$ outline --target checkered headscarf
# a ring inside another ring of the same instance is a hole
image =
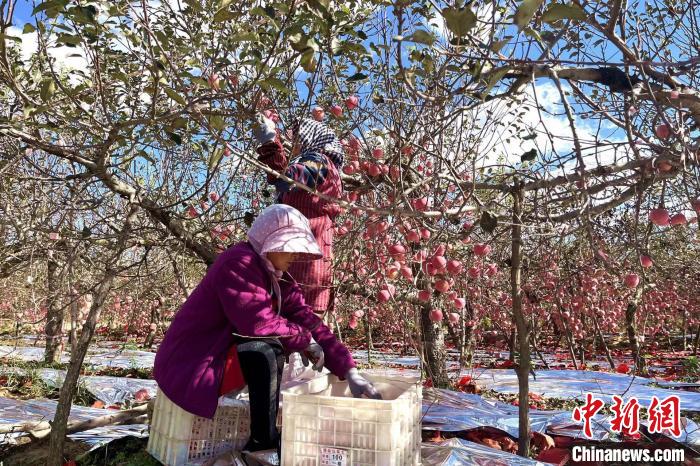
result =
[[[324,124],[308,118],[304,118],[294,123],[292,127],[292,133],[298,135],[298,140],[301,146],[301,151],[299,155],[301,157],[308,153],[321,153],[327,156],[339,170],[342,167],[344,160],[343,148],[334,131]]]

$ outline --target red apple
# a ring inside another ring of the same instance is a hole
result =
[[[371,154],[373,158],[378,159],[382,159],[384,156],[384,150],[381,148],[377,147],[377,148],[372,149]]]
[[[672,216],[671,216],[669,221],[672,226],[682,225],[687,223],[687,219],[683,213],[679,213]]]
[[[463,264],[459,261],[454,259],[447,262],[447,270],[452,274],[457,274],[461,273],[463,269]]]
[[[378,176],[382,174],[382,170],[379,166],[375,164],[371,164],[368,170],[368,174],[372,177],[374,177]]]
[[[461,309],[465,308],[466,304],[466,299],[464,298],[455,298],[453,302],[454,307],[458,309]]]
[[[418,232],[412,230],[407,233],[406,237],[407,241],[411,242],[416,243],[420,242],[421,236]]]
[[[211,74],[208,78],[208,83],[211,88],[216,91],[220,90],[220,79],[218,75],[219,74],[213,73],[215,74]]]
[[[669,225],[670,219],[668,210],[661,208],[653,209],[650,212],[649,218],[654,225],[661,226],[665,226]]]
[[[425,302],[429,302],[431,300],[432,294],[429,290],[420,290],[418,293],[418,299]]]
[[[414,209],[420,211],[424,211],[427,209],[428,203],[428,198],[426,197],[422,197],[424,198],[414,199],[412,202]]]
[[[479,278],[481,273],[480,269],[477,267],[475,266],[468,269],[468,273],[469,277],[474,278]]]
[[[451,324],[456,324],[458,323],[460,319],[460,315],[457,313],[449,313],[448,315],[448,319]]]
[[[647,268],[651,267],[653,265],[653,261],[652,260],[649,256],[643,255],[641,255],[640,258],[640,262],[642,266],[642,267]]]
[[[323,121],[325,117],[325,113],[323,108],[319,106],[315,106],[311,111],[313,119],[317,121]]]
[[[390,255],[394,258],[396,258],[396,256],[400,256],[406,253],[406,248],[401,244],[397,243],[392,245],[388,248],[388,250]]]
[[[349,95],[345,100],[345,104],[348,109],[348,110],[352,110],[357,107],[358,107],[359,103],[359,98],[355,95]]]
[[[438,280],[434,285],[434,287],[437,291],[442,292],[447,292],[450,288],[451,287],[450,283],[446,280]]]
[[[436,322],[441,322],[443,318],[443,314],[441,310],[439,309],[432,309],[430,312],[429,317],[431,321]]]
[[[353,175],[355,172],[355,168],[353,164],[351,163],[352,164],[345,165],[342,170],[346,175]]]
[[[413,274],[411,268],[404,266],[405,267],[401,267],[400,272],[403,277],[407,280],[412,280],[413,278]]]
[[[219,195],[215,192],[211,192],[209,195],[209,199],[210,198],[212,202],[216,202],[220,199]]]
[[[391,297],[391,296],[388,290],[380,290],[377,295],[377,299],[380,303],[384,303],[389,301]]]
[[[337,105],[332,105],[330,109],[330,111],[334,116],[338,118],[342,116],[343,111],[341,107]]]
[[[420,231],[421,236],[422,238],[427,240],[428,239],[431,237],[431,232],[430,230],[426,228],[422,228]]]
[[[440,255],[439,255],[432,257],[430,260],[430,264],[434,266],[436,269],[441,270],[445,269],[446,265],[447,265],[447,261],[445,257]]]
[[[640,281],[640,277],[636,274],[635,273],[631,273],[627,275],[626,274],[624,281],[626,286],[630,288],[634,288],[637,287]]]
[[[478,256],[485,256],[489,254],[491,250],[491,246],[486,244],[480,244],[482,243],[478,244],[474,244],[474,254]]]
[[[661,124],[660,124],[655,128],[655,132],[656,136],[660,139],[664,139],[668,138],[671,134],[671,129],[669,125],[664,123]]]

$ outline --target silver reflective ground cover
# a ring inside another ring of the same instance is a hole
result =
[[[57,404],[55,400],[40,399],[28,400],[26,401],[0,397],[0,424],[17,424],[31,422],[49,421],[53,419]],[[69,435],[71,439],[84,441],[94,448],[119,438],[129,435],[141,437],[147,436],[148,426],[144,424],[136,424],[120,426],[107,426]],[[109,414],[108,410],[83,407],[74,405],[71,409],[69,421],[82,421],[92,419]],[[0,444],[12,443],[19,434],[0,434]]]
[[[544,466],[550,464],[522,457],[462,439],[453,438],[439,443],[423,443],[421,450],[421,460],[423,466],[453,466],[472,465],[495,466]]]

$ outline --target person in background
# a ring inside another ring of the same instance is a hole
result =
[[[287,205],[275,204],[263,210],[248,231],[248,240],[237,243],[221,253],[175,316],[155,356],[154,377],[162,393],[176,405],[195,415],[212,418],[216,412],[219,396],[246,383],[249,393],[251,418],[250,439],[244,449],[249,452],[280,448],[280,437],[276,425],[281,377],[286,355],[299,351],[314,362],[314,368],[320,371],[324,366],[333,374],[347,381],[354,397],[382,398],[371,383],[359,375],[348,349],[338,341],[329,329],[305,302],[299,286],[286,271],[293,261],[316,260],[322,256],[307,220],[299,211]]]
[[[294,122],[291,128],[292,150],[289,156],[282,145],[274,122],[259,113],[256,122],[253,126],[253,133],[260,146],[257,150],[261,162],[278,172],[330,198],[339,199],[343,192],[340,172],[344,159],[344,150],[335,133],[325,124],[306,118]],[[277,193],[277,202],[289,205],[297,209],[309,219],[312,231],[320,247],[324,257],[314,261],[292,263],[288,271],[300,284],[306,302],[317,313],[322,315],[333,309],[332,276],[333,246],[333,229],[336,218],[342,210],[335,202],[326,200],[315,194],[310,193],[272,175],[268,175],[268,182],[275,185]]]

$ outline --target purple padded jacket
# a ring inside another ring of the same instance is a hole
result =
[[[220,384],[222,380],[226,355],[234,340],[234,332],[241,336],[278,337],[287,353],[301,351],[307,347],[312,336],[323,348],[325,355],[325,366],[335,375],[343,377],[355,364],[347,348],[341,344],[304,301],[299,285],[286,272],[280,282],[280,291],[282,295],[282,311],[279,316],[272,305],[271,280],[261,259],[248,242],[241,242],[222,252],[175,316],[155,357],[154,378],[167,397],[183,409],[196,415],[212,418],[217,408]]]

